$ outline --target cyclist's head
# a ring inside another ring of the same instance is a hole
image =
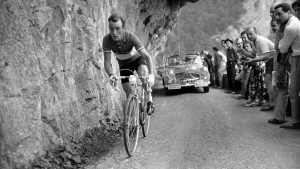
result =
[[[114,41],[118,41],[121,40],[122,34],[123,29],[125,25],[125,21],[121,16],[116,13],[113,14],[108,18],[110,34],[112,38]]]

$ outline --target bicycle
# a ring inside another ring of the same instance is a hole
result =
[[[138,142],[139,132],[140,126],[142,129],[142,133],[145,138],[148,134],[150,123],[150,116],[154,111],[152,96],[151,94],[152,90],[150,86],[149,79],[147,76],[129,75],[131,76],[120,76],[116,79],[124,79],[128,78],[131,86],[131,91],[128,97],[126,102],[126,106],[124,110],[124,127],[123,125],[124,142],[126,151],[129,156],[133,156],[135,152]],[[145,103],[145,92],[142,81],[146,82],[146,89],[149,94],[149,99],[147,103]]]

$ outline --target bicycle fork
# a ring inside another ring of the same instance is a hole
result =
[[[149,99],[147,103],[147,114],[150,115],[153,113],[155,108],[153,104],[152,90],[151,87],[150,88],[149,85],[147,90]]]

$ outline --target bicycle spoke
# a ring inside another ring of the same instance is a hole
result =
[[[137,98],[135,96],[131,95],[128,99],[128,103],[127,103],[125,111],[124,130],[124,140],[126,152],[127,152],[129,156],[132,156],[134,154],[137,144],[138,140],[139,130],[138,126],[139,124],[137,120],[138,118],[138,110],[139,112],[138,102]]]

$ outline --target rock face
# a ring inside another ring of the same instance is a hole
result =
[[[217,39],[219,42],[222,38],[223,39],[234,37],[238,37],[245,27],[256,27],[260,35],[267,37],[269,36],[271,32],[270,25],[271,18],[269,13],[272,3],[279,2],[286,2],[291,4],[294,0],[263,0],[265,1],[257,0],[246,0],[248,1],[244,1],[243,9],[244,8],[246,12],[246,13],[242,15],[240,19],[235,24],[236,26],[229,25],[226,31],[219,35],[217,35],[213,38]]]
[[[193,2],[198,0],[132,0],[128,1],[108,0],[18,0],[12,1],[0,0],[0,141],[0,168],[25,168],[29,161],[42,154],[47,150],[70,139],[79,139],[87,129],[99,126],[107,128],[118,128],[122,120],[122,105],[125,98],[124,93],[113,90],[108,83],[107,76],[103,68],[102,41],[103,36],[108,32],[108,26],[107,17],[114,12],[118,12],[124,15],[127,21],[126,28],[136,33],[144,43],[150,54],[154,57],[164,49],[167,32],[175,26],[178,9],[188,1]],[[116,72],[118,71],[116,62],[114,62]]]

